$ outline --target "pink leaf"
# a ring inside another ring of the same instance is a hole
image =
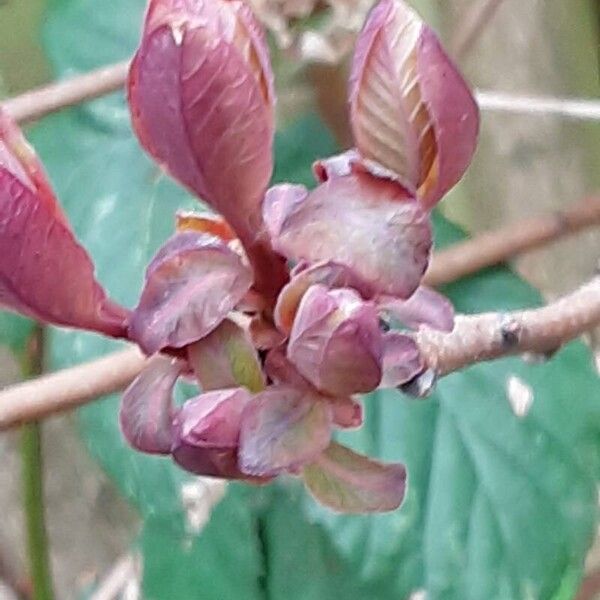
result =
[[[396,183],[377,178],[365,173],[355,173],[348,176],[331,178],[305,197],[282,186],[270,190],[265,199],[264,212],[274,248],[291,260],[311,262],[332,261],[349,267],[357,277],[376,291],[407,298],[416,290],[428,264],[432,239],[428,213]]]
[[[292,277],[291,281],[280,292],[274,312],[274,319],[279,329],[285,333],[290,333],[300,301],[307,290],[314,284],[321,284],[330,289],[345,287],[349,287],[361,292],[365,298],[373,294],[371,288],[367,285],[347,266],[332,262],[322,262],[300,271]]]
[[[110,300],[94,277],[94,267],[87,253],[74,236],[48,182],[40,162],[16,126],[0,111],[0,305],[44,322],[96,331],[115,337],[125,337],[126,331],[127,311]]]
[[[379,308],[393,319],[398,321],[406,327],[416,329],[423,325],[442,331],[452,331],[454,324],[454,308],[448,299],[434,290],[425,286],[420,286],[410,298],[404,300],[390,296],[381,296],[377,301]]]
[[[361,154],[397,174],[401,182],[410,190],[415,191],[425,206],[431,207],[459,180],[470,163],[476,144],[479,119],[477,106],[467,85],[440,45],[433,31],[401,0],[382,0],[371,13],[357,42],[352,70],[350,90],[351,119],[356,145]]]
[[[244,240],[254,237],[260,221],[260,204],[272,171],[272,147],[274,127],[272,74],[264,34],[246,4],[236,1],[214,0],[210,2],[172,1],[151,1],[140,47],[132,64],[129,81],[129,100],[135,129],[145,149],[175,177],[219,211]]]
[[[384,334],[383,367],[383,374],[380,385],[381,388],[394,388],[402,385],[413,379],[423,371],[424,367],[424,363],[418,347],[412,338],[395,331]]]
[[[119,417],[121,430],[125,438],[132,447],[145,453],[169,454],[171,450],[172,438],[172,396],[173,388],[183,369],[184,364],[176,360],[157,355],[149,363],[142,372],[126,390],[122,399]]]
[[[139,304],[133,314],[130,325],[130,337],[137,342],[144,351],[151,354],[167,347],[182,347],[201,339],[217,327],[248,291],[252,282],[252,275],[239,256],[217,237],[186,231],[171,238],[155,257],[146,272],[146,281]]]
[[[319,390],[332,395],[344,397],[352,394],[369,392],[377,387],[381,379],[382,339],[376,307],[371,303],[363,302],[358,294],[352,290],[344,288],[330,291],[321,285],[313,285],[302,298],[293,326],[287,350],[287,356],[301,374]]]
[[[189,360],[204,391],[241,386],[254,393],[264,390],[265,382],[260,363],[257,353],[244,329],[230,319],[226,319],[218,327],[205,337],[188,347]]]
[[[175,461],[186,470],[199,475],[238,479],[245,479],[249,477],[238,469],[238,451],[241,415],[250,398],[250,394],[242,388],[208,392],[186,402],[176,415],[173,424],[173,439],[172,454]]]
[[[318,501],[336,511],[350,513],[382,512],[396,510],[404,499],[406,480],[406,470],[402,464],[385,464],[360,455],[345,447],[333,442],[325,452],[313,463],[303,469],[303,478],[308,488]]]
[[[284,386],[276,386],[267,389],[249,402],[243,413],[240,438],[240,467],[245,473],[261,476],[275,475],[286,470],[295,470],[308,461],[312,460],[328,446],[331,435],[332,413],[329,403],[315,394],[296,388]]]

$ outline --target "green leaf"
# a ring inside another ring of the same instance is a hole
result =
[[[26,348],[27,342],[30,338],[35,326],[34,322],[27,318],[13,313],[0,311],[0,345],[7,346],[19,361],[24,358],[23,354]]]

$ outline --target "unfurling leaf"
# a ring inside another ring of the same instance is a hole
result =
[[[396,510],[404,499],[406,480],[406,470],[402,464],[385,464],[360,455],[334,441],[325,452],[313,463],[303,469],[303,478],[308,488],[318,501],[334,510],[349,513],[380,512]]]
[[[129,330],[131,339],[135,340],[146,353],[152,354],[167,347],[183,347],[200,339],[216,328],[244,296],[251,286],[252,276],[250,269],[243,263],[241,257],[218,238],[207,234],[184,232],[172,237],[157,254],[147,269],[145,286],[139,303],[132,316]]]
[[[241,326],[229,319],[225,319],[218,327],[205,337],[188,347],[188,357],[203,390],[207,391],[241,386],[254,393],[262,391],[265,385],[264,377],[258,355],[247,334]]]
[[[392,319],[407,328],[417,329],[422,325],[442,331],[452,331],[454,324],[454,309],[451,302],[444,296],[432,289],[425,286],[420,286],[411,297],[405,300],[388,296],[378,298],[378,307]]]
[[[424,368],[424,363],[418,347],[413,339],[396,331],[392,331],[384,334],[383,344],[384,345],[382,367],[383,373],[380,385],[381,388],[393,388],[398,387],[410,381],[422,372]]]
[[[476,145],[479,121],[478,108],[466,83],[442,48],[434,32],[401,0],[383,0],[372,11],[357,42],[352,71],[350,89],[351,120],[356,145],[362,156],[375,161],[396,174],[405,187],[416,194],[426,207],[431,207],[460,179],[470,162]]]
[[[428,213],[395,182],[379,179],[367,173],[354,173],[347,176],[329,179],[307,195],[297,188],[302,186],[276,186],[267,193],[263,210],[274,248],[291,260],[312,262],[332,261],[349,267],[358,278],[378,292],[408,298],[417,288],[428,263],[432,240],[431,227]]]
[[[126,390],[122,399],[119,417],[121,430],[125,438],[132,447],[143,452],[161,454],[170,454],[172,441],[172,433],[171,429],[173,413],[172,407],[173,401],[172,396],[173,388],[184,367],[183,363],[173,359],[157,355],[148,364],[142,372]]]
[[[305,294],[300,303],[293,325],[287,350],[287,356],[301,374],[319,390],[332,395],[342,397],[371,391],[377,387],[381,378],[382,340],[377,309],[373,303],[363,301],[355,291],[345,288],[330,291],[324,285],[313,285]]]
[[[126,331],[127,311],[109,299],[95,278],[93,265],[86,251],[75,238],[46,178],[42,165],[16,125],[0,111],[0,306],[44,322],[96,331],[115,337],[125,337]]]
[[[275,322],[280,330],[286,333],[290,332],[300,302],[305,293],[312,285],[321,284],[330,289],[346,287],[358,290],[366,297],[370,296],[372,292],[369,286],[363,283],[357,275],[347,266],[332,262],[323,262],[302,270],[293,276],[290,282],[283,288],[278,297],[274,315]]]
[[[331,439],[332,409],[327,400],[309,391],[287,386],[273,386],[256,396],[247,404],[242,417],[239,460],[242,471],[251,475],[264,476],[276,475],[284,471],[294,471],[307,462],[312,460],[328,446]]]
[[[199,475],[238,479],[244,479],[248,477],[238,469],[238,451],[241,415],[250,398],[250,394],[242,388],[208,392],[186,402],[175,416],[173,424],[173,437],[172,454],[175,461],[186,470]]]
[[[246,5],[240,1],[181,2],[154,0],[150,3],[140,46],[132,63],[129,79],[129,100],[134,128],[144,148],[176,178],[219,211],[243,239],[253,237],[260,222],[260,203],[272,172],[272,148],[274,129],[272,74],[265,40],[261,28]]]

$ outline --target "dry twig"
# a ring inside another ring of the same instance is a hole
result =
[[[137,376],[144,366],[146,359],[137,348],[130,348],[125,350],[116,352],[95,360],[5,388],[0,394],[0,431],[28,422],[44,418],[56,413],[67,411],[96,399],[101,396],[123,389]]]
[[[422,329],[414,337],[429,367],[442,376],[476,363],[511,355],[529,353],[537,355],[548,355],[560,348],[563,344],[600,325],[600,275],[576,291],[544,307],[509,313],[489,313],[470,316],[458,316],[454,330],[448,334],[430,329]]]
[[[563,210],[521,221],[499,229],[480,234],[466,241],[458,243],[435,254],[424,281],[431,286],[436,287],[456,280],[479,271],[484,268],[504,262],[520,254],[546,245],[567,236],[572,235],[586,228],[600,225],[600,196],[588,198]]]
[[[572,294],[542,308],[508,313],[494,313],[458,317],[455,329],[451,333],[423,330],[414,336],[428,365],[439,375],[444,375],[477,362],[525,352],[540,354],[548,353],[600,324],[600,275]],[[137,350],[128,349],[97,360],[10,387],[0,393],[0,430],[7,429],[27,421],[41,418],[85,404],[102,395],[122,389],[131,382],[144,366],[145,360]]]
[[[130,61],[124,61],[64,80],[47,85],[7,100],[2,103],[3,108],[18,122],[22,124],[37,120],[49,114],[105,95],[118,90],[124,86]]]

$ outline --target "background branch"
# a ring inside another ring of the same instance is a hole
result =
[[[572,235],[586,228],[600,225],[600,196],[588,198],[563,210],[514,223],[502,228],[481,234],[436,253],[426,274],[424,282],[433,287],[449,283],[487,267],[505,262],[514,257],[525,252],[530,251],[567,236]]]
[[[100,97],[120,89],[125,83],[129,66],[129,60],[100,68],[78,76],[50,84],[4,101],[2,105],[15,121],[22,124],[37,120],[47,115],[65,108]]]
[[[141,371],[147,360],[137,348],[130,348],[104,356],[99,359],[8,387],[0,393],[0,431],[31,421],[76,408],[101,396],[124,389]]]

